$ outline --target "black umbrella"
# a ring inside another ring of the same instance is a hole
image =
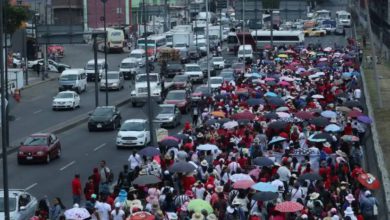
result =
[[[263,116],[267,119],[278,119],[279,118],[278,114],[277,114],[273,112],[268,112],[270,113],[267,113]]]
[[[330,143],[333,142],[333,138],[329,133],[323,132],[321,133],[319,133],[312,136],[312,139],[324,139],[328,142]]]
[[[140,175],[142,176],[138,176],[133,182],[133,184],[138,185],[144,185],[155,184],[161,182],[161,179],[153,175]]]
[[[260,166],[270,166],[274,164],[274,162],[272,160],[267,157],[257,157],[253,160],[253,164]]]
[[[270,104],[280,107],[280,106],[284,106],[285,105],[285,101],[282,99],[278,97],[269,97],[268,99],[267,97],[267,102]]]
[[[362,103],[358,101],[346,101],[343,105],[351,108],[356,107],[362,108]]]
[[[253,200],[258,201],[268,201],[277,199],[279,195],[278,192],[256,192],[252,197]]]
[[[278,120],[280,121],[276,121],[269,124],[268,127],[269,128],[277,130],[282,130],[286,128],[288,124],[289,123],[284,121]]]
[[[322,180],[322,178],[319,174],[315,173],[306,173],[301,175],[300,175],[298,179],[299,180],[308,180],[313,181],[318,180]]]
[[[162,146],[171,147],[175,147],[179,145],[180,144],[176,141],[172,139],[165,139],[163,140],[158,143]]]
[[[231,119],[227,118],[222,118],[218,120],[218,123],[222,124],[221,125],[227,122],[231,121]]]
[[[250,123],[250,120],[246,119],[241,119],[237,120],[237,121],[239,125],[246,125]]]
[[[180,133],[173,135],[172,136],[177,138],[181,140],[186,140],[190,137],[188,135]]]
[[[247,104],[250,106],[254,106],[258,105],[265,104],[265,101],[262,99],[255,98],[251,98],[247,100]]]
[[[329,123],[330,125],[329,119],[322,116],[321,116],[314,118],[310,120],[310,123],[316,126],[320,127],[324,127],[328,125]]]
[[[197,168],[192,164],[187,162],[181,161],[173,164],[169,169],[170,172],[175,173],[186,173],[194,171]]]
[[[158,148],[154,147],[146,147],[141,150],[137,153],[141,156],[154,157],[152,156],[160,155],[160,150]]]
[[[220,122],[216,119],[209,119],[208,122],[207,120],[205,124],[209,126],[215,125],[216,124]]]

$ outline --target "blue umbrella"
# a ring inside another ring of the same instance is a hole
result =
[[[278,97],[278,95],[276,93],[272,92],[268,92],[264,94],[264,96],[269,97]]]
[[[158,148],[154,147],[146,147],[141,150],[137,153],[141,156],[154,157],[152,156],[160,155],[160,150]]]
[[[352,73],[350,72],[346,72],[342,73],[342,75],[343,78],[348,78],[352,77]]]
[[[247,104],[250,106],[254,106],[258,105],[265,104],[265,101],[262,99],[251,98],[247,100]]]
[[[335,124],[330,124],[326,126],[324,130],[328,132],[338,132],[342,130],[341,127]]]
[[[263,192],[276,192],[278,191],[278,187],[274,185],[273,185],[269,182],[259,182],[251,186],[252,189]]]
[[[325,117],[326,118],[335,118],[337,117],[337,113],[333,111],[327,110],[322,112],[321,111],[321,116]]]
[[[270,145],[274,144],[280,142],[287,140],[286,139],[286,138],[279,136],[275,137],[267,144]]]

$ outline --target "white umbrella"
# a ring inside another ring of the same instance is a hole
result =
[[[78,207],[78,205],[76,206],[75,204],[75,207],[70,209],[66,210],[64,214],[65,214],[65,218],[68,220],[83,220],[90,217],[91,216],[87,209]]]
[[[254,181],[253,180],[248,174],[244,174],[240,173],[239,174],[235,174],[230,176],[230,180],[233,182],[236,182],[242,180],[250,180]]]
[[[237,121],[230,121],[228,122],[227,122],[223,124],[223,128],[227,129],[231,129],[237,127],[239,125]]]
[[[276,112],[277,115],[281,118],[288,118],[292,116],[288,113],[284,112]]]
[[[331,47],[327,47],[323,49],[323,51],[328,52],[332,51],[332,48]]]
[[[202,144],[204,145],[199,145],[197,148],[198,151],[212,151],[212,154],[215,156],[219,155],[221,152],[217,146],[212,144]]]
[[[295,79],[290,77],[284,76],[283,76],[279,78],[280,81],[284,81],[291,82],[295,81]]]
[[[322,99],[325,97],[323,95],[317,94],[315,95],[313,95],[312,98],[318,99]]]

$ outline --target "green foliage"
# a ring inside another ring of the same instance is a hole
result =
[[[278,9],[280,5],[280,0],[262,0],[263,9]]]
[[[28,14],[26,8],[22,7],[14,6],[10,5],[8,1],[7,0],[4,6],[4,13],[6,17],[4,20],[6,25],[5,29],[8,34],[12,34],[23,25],[23,24],[28,18]]]

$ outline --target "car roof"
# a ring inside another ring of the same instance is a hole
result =
[[[127,121],[126,119],[124,123],[131,123],[136,122],[143,123],[148,121],[145,119],[128,119]]]
[[[130,52],[132,53],[145,53],[145,50],[143,49],[135,49]]]
[[[100,64],[105,62],[105,59],[101,58],[103,59],[97,59],[97,63]],[[94,59],[92,59],[87,62],[89,64],[94,64]]]
[[[114,106],[99,106],[94,109],[104,109],[102,108],[109,109],[107,108],[112,109],[113,109],[116,107]]]
[[[11,198],[15,198],[24,193],[28,193],[23,189],[9,189],[9,197]],[[4,190],[2,189],[0,189],[0,197],[4,197]]]
[[[51,135],[50,133],[33,133],[35,134],[31,134],[30,137],[47,137]]]
[[[213,77],[210,77],[210,79],[223,79],[223,77],[217,76]]]
[[[137,59],[133,57],[126,57],[128,58],[124,58],[121,62],[121,63],[125,62],[126,63],[137,62]]]
[[[200,65],[195,63],[191,63],[189,64],[185,64],[185,66],[198,66]]]
[[[174,107],[177,105],[173,104],[160,104],[159,107]]]
[[[65,91],[58,92],[58,94],[69,93],[75,94],[76,92],[75,91],[67,90]]]
[[[187,91],[183,90],[172,90],[167,93],[184,93]]]

